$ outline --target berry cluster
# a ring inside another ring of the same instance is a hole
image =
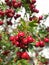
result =
[[[15,11],[12,9],[7,9],[5,12],[6,16],[9,17],[9,18],[14,16]]]
[[[31,12],[35,12],[38,13],[40,11],[35,8],[37,6],[33,5],[36,3],[36,0],[32,0],[30,4],[30,8]]]
[[[40,41],[35,43],[37,44],[34,46],[39,47],[44,47],[45,45],[44,41]]]
[[[15,45],[17,46],[15,47],[19,47],[23,49],[26,48],[28,48],[28,44],[34,42],[34,39],[30,36],[29,35],[26,39],[25,36],[24,32],[19,32],[18,35],[12,36],[10,36],[10,41],[12,41],[12,44]]]
[[[44,47],[46,42],[47,44],[49,42],[49,38],[45,37],[43,41],[36,42],[35,46],[38,47]]]
[[[40,23],[40,20],[44,19],[43,18],[43,16],[35,17],[37,16],[31,16],[33,17],[29,17],[29,19],[30,21],[35,20],[38,22],[36,23]]]
[[[30,57],[27,52],[17,52],[16,54],[19,59],[25,59],[29,60],[30,58]]]
[[[10,7],[18,8],[21,7],[22,3],[20,1],[18,2],[15,0],[5,0],[7,6],[8,5]]]
[[[20,52],[19,50],[16,54],[19,59],[28,59],[26,60],[30,59],[30,58],[27,52],[26,51],[28,47],[29,44],[35,41],[34,40],[31,36],[28,36],[26,39],[24,32],[19,32],[18,34],[14,36],[10,36],[10,40],[14,46],[15,45],[17,47],[21,47],[19,48],[23,50]]]

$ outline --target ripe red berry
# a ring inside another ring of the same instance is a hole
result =
[[[9,0],[5,0],[5,2],[9,2]]]
[[[12,17],[15,16],[11,13],[8,13],[7,16],[8,17]]]
[[[14,46],[16,42],[15,38],[12,42],[12,43]]]
[[[44,40],[46,43],[49,42],[49,38],[44,38]]]
[[[36,3],[36,0],[32,0],[32,4]]]
[[[19,39],[18,35],[15,35],[15,40],[18,41]]]
[[[40,41],[39,44],[40,42],[40,47],[44,47],[45,45],[44,41]]]
[[[19,39],[20,38],[25,36],[24,32],[19,32],[18,35]]]
[[[39,16],[39,20],[42,20],[43,18],[43,16]]]
[[[27,37],[28,43],[31,43],[35,40],[30,36]]]
[[[3,25],[3,21],[0,21],[0,25]]]
[[[10,36],[9,40],[12,41],[14,41],[15,37],[14,36]]]
[[[20,2],[18,2],[18,7],[21,7],[22,3]]]
[[[28,43],[27,37],[26,39],[25,37],[22,41],[23,44],[27,45]]]
[[[35,5],[33,4],[31,4],[30,7],[31,11],[34,7],[35,9]]]
[[[32,21],[32,17],[30,17],[29,20]]]
[[[5,13],[7,16],[8,17],[13,17],[15,12],[13,9],[7,9],[5,12]]]
[[[21,58],[22,52],[17,52],[16,55],[20,58]]]
[[[20,48],[25,48],[25,45],[22,43],[20,43]]]
[[[23,52],[21,56],[22,59],[28,59],[26,60],[30,59],[30,58],[27,52]]]
[[[36,42],[35,46],[38,47],[40,46],[40,43],[38,42]]]
[[[7,4],[10,8],[12,6],[12,2],[8,1],[10,2],[6,2],[6,6]]]
[[[16,3],[16,0],[12,0],[12,3]]]
[[[20,45],[20,44],[17,40],[15,43],[16,47],[19,47]]]
[[[32,11],[38,13],[39,13],[39,10],[38,10],[34,8],[33,9]]]
[[[16,1],[13,5],[14,8],[18,8],[18,3]]]

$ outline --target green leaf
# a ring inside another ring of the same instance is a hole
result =
[[[29,26],[32,27],[39,25],[35,22],[37,21],[31,21],[33,22],[29,22]]]

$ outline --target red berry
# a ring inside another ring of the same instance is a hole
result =
[[[3,25],[3,21],[0,21],[0,25]]]
[[[9,40],[12,41],[14,41],[15,37],[14,36],[10,36]]]
[[[20,2],[18,2],[18,7],[21,7],[22,3]]]
[[[32,21],[32,17],[30,17],[29,20]]]
[[[16,41],[20,40],[19,39],[18,35],[16,35],[15,38]]]
[[[25,38],[22,40],[23,44],[28,44],[28,42],[27,38]]]
[[[33,11],[34,12],[39,13],[39,10],[38,10],[34,8]]]
[[[36,3],[36,0],[32,0],[32,4]]]
[[[20,43],[20,48],[25,48],[25,45],[22,43]]]
[[[40,42],[40,47],[44,47],[45,45],[44,41],[40,41],[39,44]]]
[[[5,2],[9,2],[9,0],[5,0]]]
[[[49,42],[49,38],[44,38],[44,40],[46,43]]]
[[[12,5],[12,1],[11,3],[10,1],[6,3],[10,8]]]
[[[15,38],[12,42],[12,43],[14,46],[16,42]]]
[[[28,43],[31,43],[35,40],[30,36],[27,37]]]
[[[40,46],[40,43],[38,42],[36,42],[35,46],[38,47]]]
[[[25,36],[24,32],[19,32],[18,35],[19,39],[20,38]]]
[[[43,16],[41,16],[40,15],[39,20],[42,20],[43,18]]]
[[[30,58],[27,52],[23,52],[21,56],[22,59],[28,59],[26,60],[30,59]]]
[[[12,0],[12,3],[16,3],[16,0]]]
[[[34,7],[35,9],[35,5],[31,4],[30,7],[31,11]]]
[[[8,13],[7,16],[8,17],[12,17],[15,16],[11,13]]]
[[[20,58],[21,58],[22,52],[17,52],[16,55]]]
[[[15,43],[16,47],[19,47],[20,45],[20,44],[17,40]]]
[[[16,1],[13,5],[14,8],[18,8],[18,3]]]

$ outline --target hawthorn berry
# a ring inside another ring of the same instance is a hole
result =
[[[44,40],[46,43],[49,42],[49,38],[44,38]]]
[[[43,16],[39,16],[39,20],[42,20],[43,18]]]
[[[27,37],[26,39],[25,37],[22,41],[23,44],[27,45],[28,43]]]
[[[44,47],[45,45],[44,41],[40,41],[39,44],[40,42],[40,47]]]
[[[17,55],[20,59],[23,52],[20,52],[20,51],[15,54]]]
[[[22,3],[23,2],[18,2],[18,7],[21,7]]]
[[[24,44],[20,42],[20,48],[24,49],[25,47],[25,45]]]
[[[12,3],[16,3],[16,0],[12,0]]]
[[[14,36],[10,36],[9,40],[12,41],[14,41],[15,37]]]
[[[27,37],[28,43],[31,43],[35,40],[30,36]]]
[[[30,58],[27,52],[23,52],[21,56],[22,59],[28,59],[26,60],[30,59]]]
[[[32,17],[30,17],[29,20],[32,21]]]
[[[13,5],[14,8],[18,8],[18,3],[16,1]]]
[[[19,39],[18,35],[15,35],[15,40],[18,41]]]
[[[40,46],[40,43],[38,42],[36,42],[35,46],[38,47]]]
[[[24,32],[19,32],[18,35],[19,39],[20,38],[25,36]]]
[[[9,2],[9,0],[5,0],[5,2]]]
[[[35,8],[33,8],[32,11],[38,13],[40,13],[38,12],[40,11]]]
[[[36,3],[36,0],[32,0],[31,4],[32,2],[32,4]]]
[[[16,48],[17,47],[21,46],[20,45],[20,44],[17,40],[15,43]]]

